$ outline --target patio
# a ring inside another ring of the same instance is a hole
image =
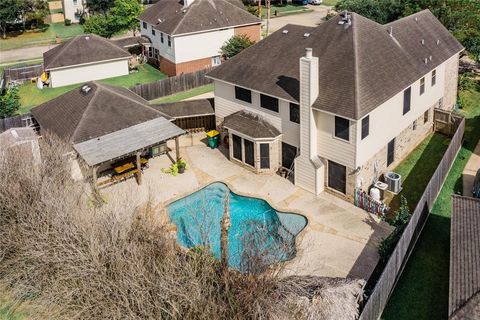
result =
[[[224,154],[226,150],[209,148],[205,145],[203,133],[180,137],[180,153],[189,165],[189,169],[183,174],[175,176],[162,172],[162,168],[168,168],[172,162],[169,157],[163,156],[151,159],[149,168],[144,172],[143,184],[139,186],[133,179],[114,185],[101,191],[110,202],[118,197],[126,197],[132,202],[139,205],[149,200],[163,208],[171,202],[189,194],[214,181],[221,181],[229,185],[231,190],[240,194],[265,199],[277,210],[302,214],[308,218],[308,225],[297,237],[297,254],[294,259],[286,263],[284,273],[289,274],[326,276],[335,277],[354,277],[368,279],[378,261],[377,247],[381,240],[391,232],[390,226],[353,205],[324,192],[318,197],[295,186],[291,182],[276,175],[256,175],[229,161]],[[172,150],[170,157],[175,159],[175,154]],[[169,145],[173,151],[175,146]]]

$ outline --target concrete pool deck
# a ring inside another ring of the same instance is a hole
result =
[[[386,223],[347,202],[325,192],[317,196],[295,186],[289,181],[277,175],[257,175],[229,161],[221,150],[208,148],[198,137],[183,137],[180,152],[189,165],[189,169],[183,174],[174,176],[162,172],[162,168],[168,168],[172,161],[166,155],[151,160],[149,168],[145,170],[142,186],[138,186],[134,178],[102,190],[108,198],[125,197],[139,205],[149,200],[156,204],[163,206],[192,192],[214,181],[221,181],[227,184],[233,191],[242,195],[257,197],[267,200],[274,208],[280,211],[299,213],[308,218],[308,225],[297,237],[297,256],[285,264],[284,272],[288,274],[336,277],[350,277],[368,279],[379,259],[377,249],[381,239],[389,234],[392,228]],[[175,152],[170,152],[171,157],[175,158]]]

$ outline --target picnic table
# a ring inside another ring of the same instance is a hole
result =
[[[134,162],[130,161],[127,162],[122,164],[121,164],[115,167],[114,166],[114,170],[117,174],[121,174],[136,167],[136,165]],[[142,158],[140,159],[141,165],[142,167],[147,165],[148,163],[148,159],[144,158]]]

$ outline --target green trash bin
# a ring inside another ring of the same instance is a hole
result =
[[[207,133],[208,140],[208,144],[210,147],[210,148],[214,149],[218,147],[220,142],[220,134],[219,132],[215,130],[212,130]]]

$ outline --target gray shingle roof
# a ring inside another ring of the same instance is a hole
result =
[[[154,28],[170,35],[176,35],[195,32],[236,26],[240,25],[257,24],[262,23],[259,19],[246,11],[240,0],[196,0],[187,7],[183,7],[183,1],[175,0],[161,0],[144,11],[138,18],[141,21],[145,21],[154,26]]]
[[[226,117],[225,117],[223,125],[225,128],[233,130],[246,135],[255,139],[258,138],[274,138],[279,136],[282,133],[270,123],[259,115],[245,111],[239,111]]]
[[[451,241],[450,246],[450,281],[449,316],[464,308],[473,297],[479,293],[480,289],[480,199],[458,196],[453,195],[452,198]],[[471,305],[463,311],[461,311],[462,319],[475,319],[474,314],[463,314],[467,311],[478,312],[480,309],[479,305],[473,306]],[[478,295],[474,300],[478,303],[480,302]]]
[[[143,149],[184,134],[186,132],[163,117],[159,117],[130,127],[107,134],[100,137],[82,142],[74,145],[74,149],[78,152],[88,165],[92,166],[125,156],[139,150]]]
[[[212,78],[222,80],[294,102],[299,102],[299,58],[305,55],[305,48],[313,48],[313,55],[319,58],[319,95],[312,107],[353,119],[359,119],[401,91],[446,60],[463,49],[461,45],[435,17],[428,9],[386,25],[381,25],[357,14],[351,12],[351,26],[347,28],[339,23],[341,16],[337,16],[317,27],[308,27],[293,25],[288,25],[214,69],[207,75]],[[391,26],[393,30],[393,37],[388,34]],[[425,65],[425,57],[429,62]],[[282,30],[289,30],[286,34]],[[420,42],[424,38],[424,45]],[[308,37],[303,36],[308,33]]]
[[[213,106],[214,102],[213,99],[198,99],[196,100],[182,101],[170,103],[151,105],[151,107],[173,118],[180,118],[198,116],[209,115],[213,115],[215,114]]]
[[[92,34],[78,36],[59,45],[48,51],[43,54],[44,64],[45,70],[53,69],[63,67],[115,59],[129,58],[131,55],[127,51],[111,41],[102,37]]]
[[[72,143],[77,143],[98,137],[150,120],[160,117],[164,117],[164,114],[150,107],[147,101],[127,89],[94,82],[86,83],[91,89],[88,93],[84,93],[81,88],[77,88],[30,110],[33,116],[39,124],[42,131],[48,131]]]

